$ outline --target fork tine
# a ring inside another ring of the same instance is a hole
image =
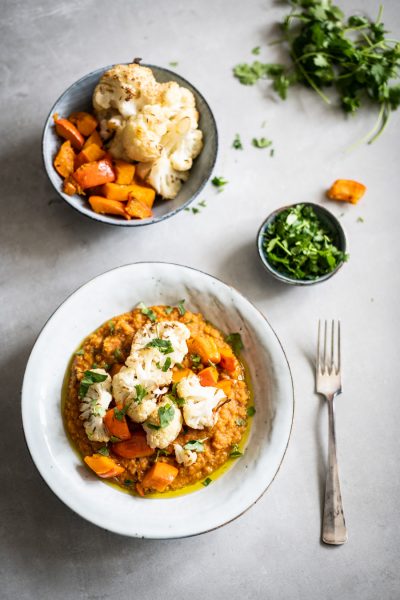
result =
[[[318,328],[317,347],[317,360],[316,365],[317,373],[320,373],[321,371],[321,366],[320,347],[321,327],[321,320],[319,320],[318,323]]]
[[[341,370],[341,336],[340,323],[340,319],[338,322],[338,360],[336,373],[339,374]]]
[[[324,351],[323,368],[323,372],[324,374],[327,368],[327,320],[325,320],[324,327]]]
[[[335,364],[335,359],[334,352],[335,346],[334,348],[335,332],[335,322],[336,321],[332,320],[331,327],[331,354],[330,367],[329,372],[330,374],[334,372]]]

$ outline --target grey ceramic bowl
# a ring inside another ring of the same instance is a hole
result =
[[[300,280],[291,277],[278,271],[274,266],[270,264],[263,251],[263,246],[264,234],[270,224],[274,221],[278,214],[287,209],[296,206],[300,204],[312,207],[320,220],[328,229],[332,233],[335,245],[343,252],[347,253],[347,242],[345,232],[337,218],[329,211],[325,208],[317,204],[304,202],[286,206],[280,208],[271,213],[263,223],[258,231],[257,240],[258,253],[262,263],[266,270],[273,276],[280,281],[291,285],[308,286],[325,281],[334,275],[343,266],[344,261],[340,262],[334,270],[318,278],[310,280]]]
[[[217,155],[218,145],[218,137],[216,123],[211,109],[199,91],[183,78],[170,70],[152,65],[143,65],[151,68],[157,81],[162,82],[174,81],[190,90],[194,95],[197,109],[200,115],[199,126],[203,133],[203,150],[194,162],[188,179],[175,199],[162,201],[157,200],[153,208],[153,217],[148,219],[140,220],[133,219],[128,221],[118,216],[98,214],[92,210],[86,198],[77,195],[69,196],[62,192],[62,180],[54,168],[53,163],[54,158],[60,146],[60,139],[56,133],[53,124],[53,114],[57,113],[64,117],[75,111],[90,111],[92,106],[92,93],[102,74],[114,65],[110,65],[92,72],[86,75],[70,86],[54,104],[45,123],[42,141],[42,149],[44,165],[48,176],[57,193],[70,205],[84,215],[101,222],[120,226],[131,227],[147,225],[161,221],[176,214],[187,206],[200,192],[207,182],[213,170]]]

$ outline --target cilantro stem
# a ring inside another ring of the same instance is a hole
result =
[[[315,83],[309,76],[303,68],[296,56],[293,52],[292,52],[291,56],[306,80],[309,84],[314,90],[322,99],[325,103],[330,104],[331,104],[331,102],[327,96],[321,91]]]

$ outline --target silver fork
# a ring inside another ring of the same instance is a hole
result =
[[[343,510],[336,452],[336,443],[334,409],[334,398],[342,392],[341,381],[340,342],[340,321],[336,324],[332,320],[329,345],[328,324],[326,320],[322,328],[319,320],[318,329],[317,360],[316,369],[316,391],[325,397],[328,405],[329,425],[328,468],[326,483],[322,531],[322,541],[328,544],[339,545],[347,541],[347,532]],[[327,351],[330,345],[330,353]]]

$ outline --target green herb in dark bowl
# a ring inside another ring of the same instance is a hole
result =
[[[305,285],[322,281],[332,276],[347,259],[345,234],[339,222],[331,213],[321,206],[308,203],[285,207],[271,214],[261,227],[258,237],[258,245],[259,253],[265,267],[277,278],[284,282]]]

